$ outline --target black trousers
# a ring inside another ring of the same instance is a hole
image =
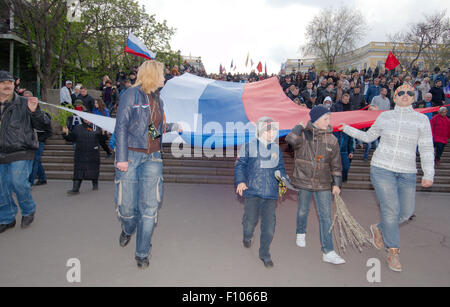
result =
[[[109,137],[105,134],[106,135],[102,135],[99,139],[99,143],[100,145],[107,154],[110,155],[111,153],[111,151],[109,147],[106,142],[107,142],[108,138]]]
[[[437,142],[435,142],[434,145],[435,149],[436,159],[438,161],[440,161],[440,159],[444,150],[444,148],[446,144],[441,143]]]

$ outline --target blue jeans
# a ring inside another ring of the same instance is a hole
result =
[[[376,140],[371,143],[365,143],[366,145],[363,158],[364,160],[368,159],[368,156],[373,145],[373,149],[376,150],[378,143],[378,139]]]
[[[150,254],[152,233],[157,221],[157,211],[162,201],[163,189],[163,177],[161,153],[157,152],[150,154],[128,151],[129,166],[127,172],[122,172],[116,169],[115,182],[115,202],[117,206],[117,212],[122,224],[122,230],[128,235],[132,235],[136,230],[136,257],[143,258],[147,258]]]
[[[415,208],[416,180],[416,173],[397,173],[379,167],[371,166],[370,173],[371,182],[374,187],[378,199],[380,203],[381,215],[381,221],[378,227],[382,233],[384,243],[387,248],[399,248],[400,244],[399,225],[407,220],[414,214]]]
[[[296,234],[306,234],[307,220],[311,201],[313,194],[319,218],[320,230],[320,239],[323,253],[327,253],[334,250],[333,245],[332,233],[330,230],[332,223],[331,194],[331,187],[330,190],[322,191],[311,191],[300,189],[298,193],[298,202],[297,225]]]
[[[32,186],[34,183],[37,174],[39,182],[40,181],[46,181],[46,177],[45,172],[42,166],[41,161],[42,154],[45,146],[45,142],[39,142],[39,147],[35,152],[35,158],[33,162],[33,164],[32,171],[30,175],[29,180]]]
[[[35,212],[36,207],[31,194],[31,186],[28,179],[32,169],[33,160],[22,160],[6,164],[0,164],[0,224],[8,224],[13,222],[18,211],[18,208],[12,196],[15,192],[22,216],[29,216]]]
[[[253,238],[254,230],[258,222],[259,216],[261,216],[261,229],[260,242],[259,257],[264,260],[267,261],[271,260],[269,249],[274,235],[276,220],[275,212],[276,206],[276,200],[272,199],[265,199],[256,197],[245,198],[245,209],[242,222],[243,226],[243,240],[248,242]]]

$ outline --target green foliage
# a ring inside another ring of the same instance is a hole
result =
[[[78,64],[83,71],[89,70],[89,75],[79,77],[87,84],[92,84],[94,77],[96,78],[94,84],[96,87],[104,75],[114,78],[119,68],[122,68],[126,73],[132,66],[141,64],[145,59],[124,53],[125,43],[130,32],[131,32],[142,40],[149,49],[157,53],[157,59],[166,62],[176,63],[174,59],[177,58],[175,52],[171,51],[169,42],[171,38],[175,33],[175,29],[169,27],[165,21],[161,22],[157,21],[155,15],[149,15],[146,11],[144,6],[140,7],[137,0],[122,1],[118,0],[94,0],[85,4],[85,11],[83,14],[83,20],[93,20],[93,28],[100,28],[105,30],[96,32],[78,47],[76,53],[76,57],[73,58],[72,65]]]
[[[171,52],[169,42],[176,30],[167,25],[166,21],[158,22],[155,15],[149,15],[143,6],[141,7],[137,0],[96,0],[82,1],[81,6],[82,12],[80,22],[70,22],[67,18],[67,1],[33,0],[24,1],[8,0],[0,0],[14,10],[15,21],[17,34],[27,41],[32,57],[32,63],[41,80],[43,89],[42,96],[46,100],[46,89],[56,86],[61,72],[72,79],[74,77],[87,85],[97,86],[102,76],[106,74],[114,78],[118,67],[122,67],[125,71],[132,66],[144,61],[134,56],[124,55],[124,48],[125,42],[130,32],[142,39],[149,49],[155,52]]]
[[[50,114],[52,118],[53,121],[55,121],[62,127],[66,126],[67,118],[73,115],[71,112],[59,109],[58,108],[56,112],[54,111],[49,111],[45,109],[41,109],[44,111]],[[69,106],[66,107],[72,109],[73,107],[69,105]]]

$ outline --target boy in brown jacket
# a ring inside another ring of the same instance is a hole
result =
[[[342,168],[340,152],[338,141],[332,133],[332,128],[330,125],[330,111],[326,108],[322,106],[316,106],[310,112],[310,119],[305,128],[303,122],[293,128],[286,138],[287,142],[292,145],[295,151],[295,165],[291,182],[295,187],[299,189],[298,196],[297,231],[297,238],[296,242],[299,247],[306,247],[305,239],[308,214],[311,200],[313,195],[316,203],[320,226],[320,237],[323,255],[323,261],[334,264],[342,264],[346,262],[334,251],[333,244],[332,233],[329,231],[332,224],[331,193],[335,194],[339,194],[342,183]]]

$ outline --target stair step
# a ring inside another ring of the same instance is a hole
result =
[[[201,157],[193,155],[200,149],[188,148],[189,156],[180,158],[174,155],[170,144],[163,144],[163,170],[165,182],[198,184],[203,183],[234,184],[234,166],[238,150],[235,148],[231,150],[233,157],[225,157],[226,150],[216,151],[206,149],[200,151]],[[57,135],[48,140],[43,154],[42,161],[48,179],[55,179],[72,180],[73,172],[73,145]],[[344,183],[344,189],[373,189],[370,180],[370,162],[362,161],[364,150],[356,149],[354,158],[351,165],[348,182]],[[417,159],[418,176],[417,181],[417,191],[450,192],[450,146],[446,146],[441,159],[441,165],[435,169],[435,182],[431,188],[422,188],[420,182],[422,175],[420,159]],[[101,163],[99,180],[110,181],[114,179],[115,171],[113,159],[106,159],[106,153],[100,148]],[[293,152],[287,152],[287,143],[280,143],[280,147],[284,150],[283,155],[287,174],[291,175],[294,167]],[[369,161],[372,157],[374,151],[370,150]],[[214,152],[224,156],[211,156]]]

